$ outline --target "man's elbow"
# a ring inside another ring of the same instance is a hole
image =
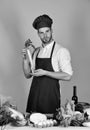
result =
[[[32,76],[28,74],[24,74],[26,79],[28,79],[32,77]]]
[[[72,75],[68,75],[67,78],[68,81],[70,81],[72,77]]]
[[[71,80],[73,75],[73,71],[70,72],[72,73],[67,73],[67,80],[70,81]]]

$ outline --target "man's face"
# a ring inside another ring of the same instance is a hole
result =
[[[41,40],[44,44],[48,44],[52,39],[52,29],[48,27],[44,27],[42,28],[41,28],[38,30],[38,34]]]

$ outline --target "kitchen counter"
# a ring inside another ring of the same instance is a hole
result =
[[[55,127],[57,126],[51,127],[42,128],[38,128],[27,126],[19,127],[7,125],[5,127],[4,126],[2,130],[42,130],[40,129],[45,130],[90,130],[90,127],[70,127],[72,126],[68,127],[59,127],[61,126]],[[0,128],[1,130],[1,126]]]

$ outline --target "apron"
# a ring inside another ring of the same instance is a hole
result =
[[[55,113],[57,108],[61,107],[60,106],[60,91],[59,80],[46,76],[42,76],[38,77],[34,77],[32,81],[30,92],[28,98],[27,106],[26,111],[26,112],[30,113],[32,112],[49,113]],[[51,54],[50,58],[38,58],[38,54],[37,53],[36,60],[36,69],[43,69],[49,71],[54,71],[51,63],[53,51],[54,50],[55,42],[54,43],[51,51]]]

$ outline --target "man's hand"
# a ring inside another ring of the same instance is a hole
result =
[[[46,72],[48,71],[41,69],[37,69],[36,71],[35,69],[33,73],[29,73],[33,76],[36,76],[37,77],[46,75]]]
[[[22,57],[25,58],[26,58],[27,52],[25,47],[23,50],[22,48]]]

